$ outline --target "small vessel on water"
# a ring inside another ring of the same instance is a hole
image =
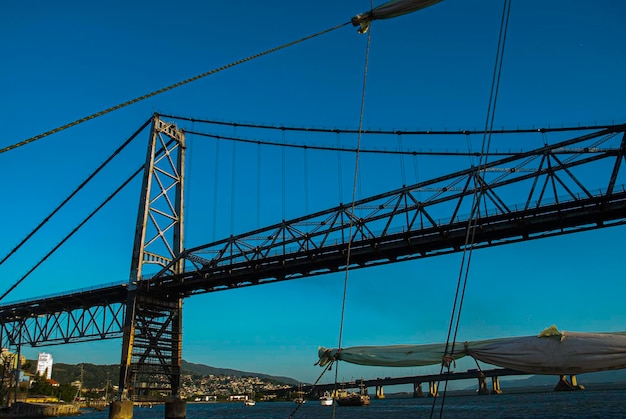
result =
[[[365,406],[370,404],[370,397],[367,393],[365,388],[363,384],[360,384],[360,388],[359,392],[349,392],[344,389],[338,391],[336,399],[338,405],[343,406]]]
[[[245,406],[255,406],[256,402],[254,397],[254,393],[251,391],[248,395],[244,401]]]
[[[333,404],[333,399],[329,392],[327,391],[323,392],[325,393],[319,398],[321,406],[332,406]]]
[[[306,399],[304,397],[304,392],[302,389],[302,385],[300,382],[299,387],[299,391],[297,392],[297,396],[294,400],[295,403],[298,404],[302,404],[306,403]]]

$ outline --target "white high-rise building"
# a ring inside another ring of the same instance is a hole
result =
[[[38,356],[37,368],[36,370],[39,375],[44,376],[48,379],[51,379],[52,368],[53,364],[53,359],[51,354],[43,353],[39,353]]]

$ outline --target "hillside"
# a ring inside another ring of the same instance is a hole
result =
[[[255,372],[247,372],[231,369],[219,368],[201,364],[190,363],[183,360],[182,363],[182,369],[184,372],[188,372],[204,376],[209,375],[214,375],[219,376],[223,375],[227,376],[248,377],[252,376],[287,384],[298,385],[300,382],[292,378],[279,376],[273,376],[266,374]]]
[[[87,363],[72,365],[74,364],[54,363],[52,370],[52,378],[61,384],[70,383],[81,379],[81,364],[84,388],[103,388],[109,379],[112,385],[117,385],[119,377],[119,365],[115,364],[111,365],[98,365]],[[208,375],[246,377],[258,377],[265,380],[293,385],[297,385],[299,382],[293,378],[276,376],[261,373],[241,371],[232,369],[219,368],[201,364],[190,363],[182,360],[182,369],[183,373],[205,376]],[[28,371],[34,374],[37,362],[36,360],[30,360],[30,367]]]

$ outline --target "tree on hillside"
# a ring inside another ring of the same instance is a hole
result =
[[[36,373],[32,384],[28,391],[28,395],[41,395],[54,396],[55,394],[54,387],[48,382],[46,380],[45,376],[38,373]]]

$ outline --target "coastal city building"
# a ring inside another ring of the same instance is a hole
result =
[[[38,358],[36,372],[47,379],[51,379],[52,373],[53,359],[51,354],[45,353],[39,353]]]

